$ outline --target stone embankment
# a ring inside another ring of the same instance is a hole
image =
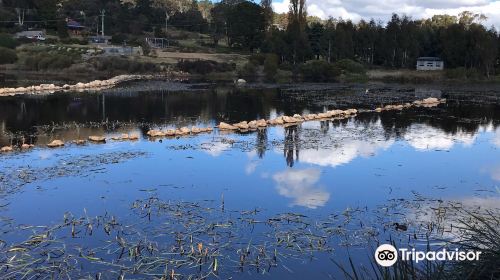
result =
[[[337,120],[344,119],[356,116],[361,111],[357,109],[349,109],[345,110],[333,110],[317,114],[310,114],[302,115],[296,114],[292,116],[281,116],[270,120],[260,119],[261,120],[243,121],[238,123],[230,124],[222,122],[217,126],[218,130],[227,132],[236,131],[245,132],[264,128],[270,126],[293,126],[308,121],[316,121]],[[170,129],[165,131],[159,130],[148,130],[147,135],[151,138],[178,137],[192,135],[196,135],[202,133],[212,133],[213,127],[200,128],[196,127],[182,127],[177,129]],[[393,105],[387,105],[383,107],[379,107],[373,110],[365,110],[362,112],[377,112],[402,110],[413,107],[434,107],[446,102],[446,99],[429,98],[420,100],[409,103]],[[133,134],[123,134],[120,136],[115,136],[110,139],[116,141],[134,141],[139,139],[139,135]],[[107,139],[103,136],[89,136],[88,141],[94,143],[106,143]],[[51,148],[63,147],[66,144],[60,140],[55,140],[46,145]],[[0,149],[0,152],[5,153],[12,152],[16,149],[12,146],[5,146]],[[78,145],[86,144],[87,140],[76,140],[72,142]],[[33,145],[28,145],[24,144],[21,148],[23,150],[33,148]]]
[[[86,83],[79,83],[70,85],[66,84],[62,86],[58,86],[53,84],[42,84],[34,86],[23,87],[13,88],[0,88],[0,96],[10,96],[24,94],[36,94],[53,93],[61,91],[80,91],[91,90],[95,91],[112,88],[122,83],[130,81],[139,80],[149,80],[157,78],[160,78],[160,76],[154,75],[119,75],[107,80],[97,80]]]

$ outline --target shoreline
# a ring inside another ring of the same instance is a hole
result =
[[[176,73],[158,74],[135,74],[131,75],[129,74],[118,75],[106,80],[96,80],[86,83],[79,82],[75,84],[65,84],[61,86],[53,84],[41,84],[22,87],[10,88],[0,88],[0,97],[5,96],[12,96],[30,94],[50,94],[58,92],[77,91],[86,91],[88,90],[99,91],[116,87],[125,82],[142,80],[144,81],[148,80],[172,78],[179,78],[183,77],[186,78],[190,75],[180,72],[174,72]]]

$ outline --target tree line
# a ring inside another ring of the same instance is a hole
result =
[[[280,64],[296,65],[311,60],[321,60],[333,62],[345,59],[351,59],[373,67],[414,68],[418,57],[425,56],[436,56],[443,59],[447,68],[473,69],[487,76],[494,75],[498,70],[500,62],[500,37],[495,28],[484,27],[485,16],[468,12],[463,12],[457,16],[437,15],[429,19],[414,19],[408,16],[394,14],[388,22],[372,20],[355,23],[349,20],[337,19],[320,20],[307,15],[306,0],[291,0],[288,14],[284,15],[275,14],[272,9],[272,0],[263,0],[259,3],[243,0],[224,0],[214,3],[208,0],[58,0],[3,0],[0,9],[0,15],[3,20],[2,26],[15,25],[22,21],[32,21],[34,25],[57,29],[59,22],[68,17],[79,20],[90,29],[98,28],[101,10],[107,11],[105,18],[107,34],[119,33],[140,35],[146,32],[153,32],[159,36],[166,36],[166,25],[186,30],[208,34],[216,46],[223,41],[230,47],[241,51],[277,54]]]

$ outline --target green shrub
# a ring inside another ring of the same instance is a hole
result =
[[[3,33],[1,34],[0,35],[0,47],[8,48],[10,49],[14,49],[19,45],[18,41],[8,34]]]
[[[264,63],[264,71],[265,75],[268,80],[274,80],[278,71],[279,61],[278,56],[275,54],[267,54]]]
[[[362,64],[357,62],[350,59],[343,59],[336,62],[335,61],[335,66],[343,71],[343,72],[348,73],[360,74],[364,74],[366,73],[366,69],[365,68]]]
[[[255,77],[257,74],[257,65],[256,65],[250,61],[249,60],[239,71],[239,76],[244,77]]]
[[[128,36],[127,35],[122,33],[117,33],[119,34],[114,34],[111,39],[111,43],[119,45],[123,44],[123,42],[128,40]]]
[[[61,38],[60,42],[64,44],[70,44],[83,45],[87,45],[88,43],[88,41],[84,39],[73,38],[67,37],[69,38]]]
[[[253,63],[255,65],[262,65],[264,64],[266,59],[266,55],[264,54],[260,54],[261,53],[257,54],[253,54],[248,58],[249,62]]]
[[[16,51],[8,48],[2,47],[0,47],[0,64],[11,64],[17,61],[17,58]]]
[[[219,63],[214,61],[206,60],[200,60],[192,61],[186,60],[182,60],[177,63],[177,68],[182,71],[194,74],[201,74],[203,75],[214,72],[227,72],[232,71],[236,68],[234,64],[223,63]]]
[[[94,68],[100,71],[122,71],[130,73],[134,73],[151,72],[159,71],[158,65],[148,62],[142,62],[119,57],[110,57],[106,58],[93,59],[92,63]]]
[[[304,81],[311,82],[325,82],[334,81],[336,77],[340,75],[341,72],[339,68],[332,64],[325,61],[319,60],[312,60],[314,61],[309,61],[303,64],[299,67],[299,71]]]
[[[485,78],[485,75],[475,68],[469,69],[462,67],[457,67],[459,68],[447,69],[445,73],[446,78],[451,79],[461,80],[462,79],[467,79],[476,80]]]
[[[38,71],[43,70],[56,70],[65,69],[73,65],[77,60],[73,57],[68,55],[60,54],[41,53],[37,54],[27,55],[24,61],[24,65],[27,69],[32,70]]]

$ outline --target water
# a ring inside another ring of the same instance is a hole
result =
[[[345,228],[364,228],[363,233],[354,229],[348,242],[339,235],[326,239],[335,252],[293,253],[261,277],[272,279],[283,277],[290,279],[342,277],[341,272],[330,259],[346,262],[346,242],[352,245],[350,253],[358,266],[370,264],[365,257],[369,251],[364,239],[367,225],[383,239],[395,221],[401,221],[401,216],[385,216],[379,212],[390,200],[413,200],[417,197],[447,200],[496,204],[500,198],[500,110],[499,93],[494,89],[457,89],[446,87],[426,89],[393,85],[372,85],[368,95],[361,86],[327,88],[323,86],[235,89],[231,85],[217,86],[205,84],[189,85],[157,82],[150,84],[136,83],[104,93],[71,93],[42,96],[7,97],[0,100],[0,145],[25,142],[37,145],[32,151],[0,155],[1,213],[5,235],[1,238],[11,244],[26,239],[35,229],[24,231],[14,228],[18,225],[56,225],[68,211],[75,216],[95,217],[106,213],[133,225],[147,216],[134,213],[130,206],[138,199],[145,201],[151,197],[172,203],[198,203],[213,210],[197,213],[211,221],[241,220],[242,211],[255,211],[252,219],[263,221],[283,213],[301,214],[312,223],[322,223],[336,215],[360,211]],[[170,139],[148,139],[145,133],[151,128],[166,128],[196,125],[200,127],[216,125],[219,121],[234,122],[298,113],[316,112],[336,108],[373,108],[382,103],[388,104],[437,94],[449,101],[435,108],[413,108],[402,112],[364,113],[346,120],[303,123],[297,127],[270,127],[262,131],[245,133],[215,133]],[[274,242],[278,231],[290,225],[270,227],[256,223],[254,228],[241,229],[241,239],[231,245],[231,253],[248,246],[248,242]],[[56,138],[67,142],[93,135],[118,135],[124,132],[141,134],[140,141],[109,141],[105,144],[69,145],[59,149],[47,149],[45,144]],[[232,275],[236,279],[252,279],[263,272],[251,264],[239,273],[229,260],[219,257],[224,276]],[[99,238],[85,238],[83,231],[66,241],[88,249],[99,245]],[[153,212],[152,221],[145,221],[147,227],[169,223],[169,218]],[[94,264],[86,264],[86,270],[108,271]],[[165,230],[166,239],[158,242],[172,239],[174,235]],[[208,244],[211,237],[205,236],[203,243]],[[406,218],[413,213],[403,213]]]

